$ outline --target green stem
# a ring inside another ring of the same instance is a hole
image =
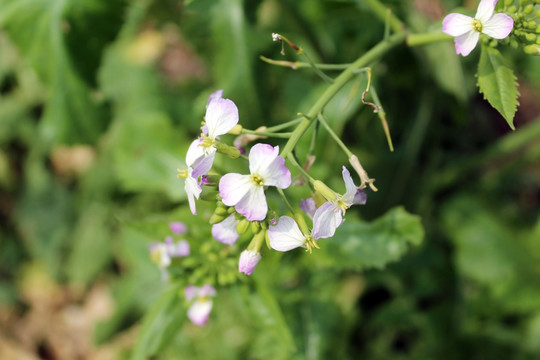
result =
[[[266,128],[266,131],[273,132],[277,131],[293,126],[297,124],[303,120],[303,118],[298,118],[293,120],[292,120],[275,126]]]
[[[440,42],[449,41],[453,39],[453,37],[441,32],[435,33],[411,34],[407,36],[406,41],[407,45],[411,47],[424,45],[432,43]]]
[[[261,55],[259,58],[264,61],[270,64],[285,67],[289,67],[295,70],[297,69],[304,68],[312,67],[311,63],[306,62],[294,61],[290,61],[276,60],[265,57]],[[350,63],[342,64],[322,64],[319,63],[315,64],[318,69],[325,70],[343,70],[350,66]]]
[[[279,194],[286,205],[291,212],[292,213],[294,214],[295,212],[293,208],[289,202],[282,189],[280,188],[276,188]]]
[[[376,90],[374,86],[372,86],[371,91],[371,95],[376,105],[379,109],[377,113],[383,127],[389,148],[392,153],[394,150],[393,144],[391,136],[390,131],[386,117],[386,114],[378,96]]]
[[[334,140],[342,149],[346,154],[349,159],[353,154],[341,140],[337,135],[330,127],[325,120],[321,112],[318,116],[319,123],[321,123],[326,129]]]
[[[245,129],[242,129],[242,133],[246,134],[250,134],[262,136],[278,138],[285,138],[289,139],[292,134],[292,132],[281,133],[267,132],[262,132]]]
[[[365,67],[376,60],[403,41],[408,33],[404,31],[393,35],[386,41],[381,42],[368,51],[345,69],[326,90],[309,111],[306,115],[307,117],[300,122],[285,145],[281,153],[281,157],[287,157],[294,148],[301,137],[324,107],[335,95],[351,78],[355,76],[354,70]]]
[[[292,156],[289,156],[288,159],[300,172],[311,184],[315,181],[304,169],[298,162],[293,153]]]
[[[363,3],[369,7],[374,14],[378,16],[381,21],[385,22],[387,21],[389,25],[395,33],[399,33],[405,29],[405,24],[389,10],[390,9],[377,0],[362,0]]]

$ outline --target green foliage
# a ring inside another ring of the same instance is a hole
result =
[[[517,84],[516,79],[511,68],[507,65],[505,60],[499,51],[489,46],[482,46],[482,50],[478,67],[478,86],[485,99],[503,116],[511,128],[515,130],[514,121],[514,116],[517,110],[518,103],[517,99],[519,95],[517,88]]]
[[[403,208],[399,207],[391,210],[381,217],[371,223],[356,221],[350,218],[339,228],[334,237],[320,240],[321,251],[314,252],[313,257],[323,265],[344,269],[382,268],[390,262],[396,261],[408,251],[410,245],[419,246],[425,234],[419,217],[408,213]]]

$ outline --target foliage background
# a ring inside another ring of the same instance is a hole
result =
[[[540,140],[540,61],[508,48],[501,49],[519,77],[521,95],[515,133],[475,90],[477,51],[467,58],[456,57],[452,43],[394,50],[373,67],[375,84],[387,114],[396,150],[390,153],[377,117],[359,101],[366,80],[360,77],[338,94],[325,111],[330,122],[376,179],[379,192],[369,194],[367,205],[355,211],[346,228],[319,253],[309,256],[299,251],[281,256],[267,252],[252,278],[239,277],[237,285],[220,288],[210,323],[201,329],[185,322],[185,305],[177,295],[179,288],[161,283],[159,272],[148,259],[147,244],[165,237],[169,220],[182,220],[193,229],[194,238],[205,237],[206,219],[188,214],[182,182],[176,179],[176,167],[183,167],[185,150],[198,131],[209,93],[221,88],[238,106],[243,127],[279,124],[308,109],[326,85],[310,71],[275,67],[258,60],[258,56],[295,60],[292,50],[282,56],[269,34],[278,31],[303,47],[319,63],[349,63],[382,39],[384,27],[363,1],[207,0],[182,1],[0,0],[0,357],[4,359],[141,359],[160,352],[160,358],[213,359],[421,359],[536,359],[540,354]],[[415,32],[437,29],[444,14],[461,5],[474,9],[475,1],[384,1]],[[347,161],[329,137],[320,135],[315,175],[340,188],[339,165]],[[364,241],[395,241],[399,249],[379,248],[369,257],[362,248],[348,257],[344,247],[358,242],[357,229],[363,229]],[[203,254],[221,249],[213,242],[192,243],[192,247]]]

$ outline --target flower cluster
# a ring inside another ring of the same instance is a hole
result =
[[[149,245],[150,256],[152,260],[162,272],[162,278],[164,281],[168,280],[169,275],[167,269],[171,265],[173,257],[174,258],[188,257],[190,253],[190,247],[188,242],[184,240],[175,241],[172,236],[167,236],[163,242],[154,242]],[[172,234],[179,236],[184,234],[187,230],[186,225],[180,222],[173,222],[169,224]]]

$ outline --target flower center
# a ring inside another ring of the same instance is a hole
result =
[[[313,248],[320,249],[315,239],[311,236],[306,236],[306,243],[305,241],[306,248],[306,252],[312,253]]]
[[[255,185],[262,186],[264,185],[264,182],[261,176],[255,174],[251,174],[251,180]]]
[[[347,203],[343,200],[339,200],[338,199],[337,204],[342,210],[346,211],[349,207]]]
[[[203,140],[200,145],[201,146],[205,148],[207,148],[215,145],[216,142],[215,139],[213,139],[209,137],[205,136],[202,136]]]
[[[472,25],[473,29],[479,32],[481,32],[483,27],[482,28],[482,24],[479,20],[475,19],[474,19],[472,23]]]

